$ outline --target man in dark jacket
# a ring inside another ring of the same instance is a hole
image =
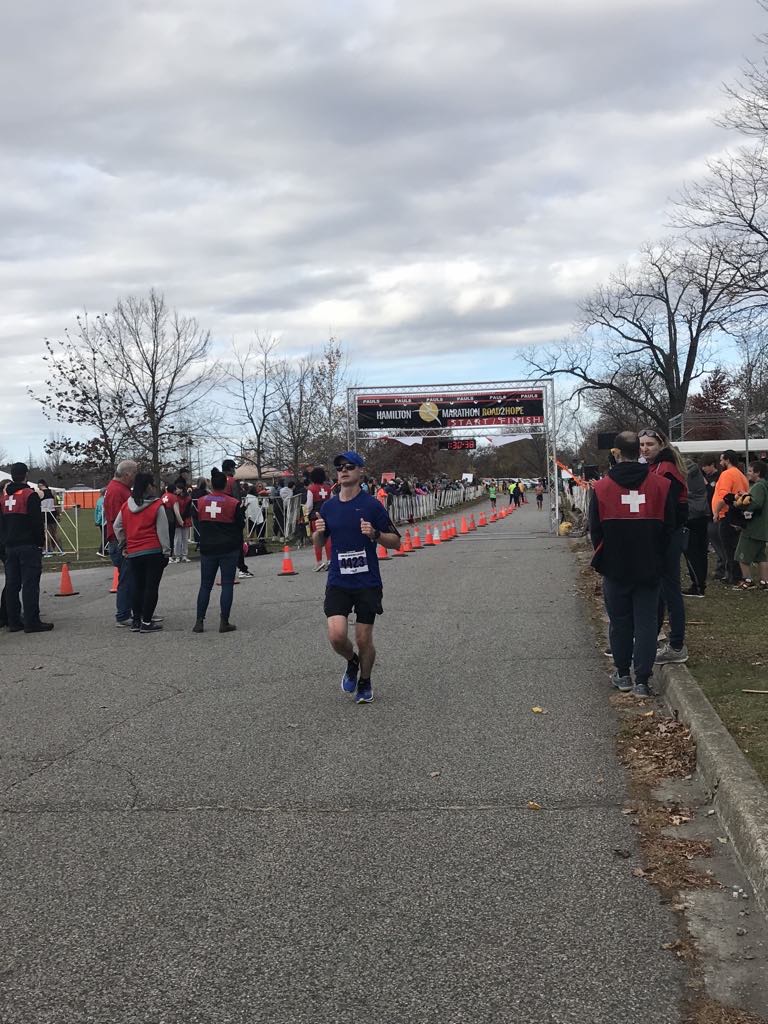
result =
[[[612,677],[612,685],[622,692],[630,692],[639,697],[650,696],[649,681],[656,655],[658,599],[669,539],[675,526],[675,505],[667,478],[651,473],[649,467],[638,462],[640,452],[638,434],[624,431],[615,438],[613,453],[617,461],[605,477],[595,483],[589,514],[590,535],[595,552],[591,565],[603,576],[604,600],[610,623],[610,645],[615,667]],[[634,686],[629,672],[633,664],[635,672]]]
[[[27,465],[15,462],[11,467],[11,483],[7,485],[2,502],[2,534],[6,552],[6,595],[8,628],[10,632],[36,633],[53,630],[53,624],[40,621],[39,598],[40,580],[42,568],[42,552],[45,545],[45,531],[39,494],[27,482]]]
[[[708,486],[707,481],[700,467],[693,459],[687,463],[688,508],[687,526],[689,531],[687,558],[688,569],[692,585],[682,593],[685,597],[698,598],[704,597],[706,589],[708,565],[708,549],[709,545],[708,528],[711,518],[711,508],[708,496]]]
[[[220,572],[221,592],[219,633],[234,631],[236,627],[229,620],[233,599],[233,589],[238,560],[242,552],[245,512],[239,500],[226,492],[227,478],[224,473],[215,468],[211,472],[211,492],[197,499],[192,506],[192,517],[197,526],[200,539],[201,584],[197,600],[197,614],[193,632],[201,634],[204,630],[204,620],[217,572]]]

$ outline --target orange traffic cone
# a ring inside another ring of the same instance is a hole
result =
[[[434,541],[431,527],[428,524],[426,528],[426,533],[425,537],[424,546],[434,546]]]
[[[458,537],[458,532],[455,519],[450,522],[451,539],[454,539]]]
[[[469,531],[471,532],[476,531],[477,527],[474,520],[474,516],[472,513],[469,520]]]
[[[111,595],[117,593],[119,581],[119,571],[117,567],[115,567],[113,573],[113,577],[110,592]]]
[[[433,541],[434,545],[438,545],[442,543],[440,532],[437,526],[435,526],[433,537]]]
[[[490,517],[489,522],[491,523],[495,523],[498,519],[497,515],[495,511],[492,511]]]
[[[412,543],[412,550],[420,550],[423,546],[420,538],[418,526],[414,526],[414,531]]]
[[[402,550],[408,554],[412,553],[413,549],[410,536],[410,532],[406,528]]]
[[[392,557],[407,557],[407,552],[404,548],[402,541],[400,549],[392,549]]]
[[[461,520],[460,531],[460,535],[464,535],[469,533],[469,528],[465,516],[462,516]]]
[[[377,556],[380,561],[387,560],[390,558],[389,552],[383,545],[379,544],[377,548]]]
[[[79,592],[74,591],[68,566],[65,562],[62,566],[59,592],[54,596],[61,597],[74,596],[78,594]]]
[[[477,526],[482,528],[488,525],[486,520],[485,513],[481,511],[478,521]]]
[[[293,565],[289,545],[284,545],[283,552],[282,568],[278,575],[281,576],[292,576],[298,574]]]
[[[443,543],[447,542],[449,540],[447,526],[447,524],[444,520],[442,527],[440,531],[440,542]]]

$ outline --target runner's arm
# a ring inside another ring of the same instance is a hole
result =
[[[315,525],[315,530],[312,535],[313,544],[317,548],[321,548],[330,534],[326,535],[326,526],[325,521],[319,514],[314,521]]]
[[[383,508],[372,515],[373,523],[364,522],[369,529],[364,529],[361,523],[361,530],[370,539],[388,549],[396,550],[400,548],[402,538],[386,512]],[[378,537],[374,536],[378,532]]]

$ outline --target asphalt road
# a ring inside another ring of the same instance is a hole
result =
[[[385,565],[385,614],[378,623],[374,705],[357,706],[338,689],[343,664],[326,645],[322,605],[325,575],[312,573],[310,551],[296,555],[297,577],[277,578],[278,556],[250,559],[256,577],[235,588],[236,633],[192,635],[197,567],[169,566],[160,592],[165,632],[144,637],[114,628],[108,569],[76,573],[77,598],[42,600],[57,629],[48,635],[0,634],[0,1015],[1,1024],[256,1022],[595,1024],[679,1024],[683,971],[661,944],[677,937],[673,916],[613,848],[635,849],[632,829],[621,812],[626,779],[614,756],[615,720],[608,704],[606,666],[598,655],[574,587],[574,564],[566,542],[548,535],[544,516],[530,506],[484,531]]]

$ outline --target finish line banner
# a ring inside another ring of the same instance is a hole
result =
[[[388,428],[419,429],[426,426],[450,428],[537,424],[544,424],[544,394],[542,390],[506,390],[498,392],[447,392],[440,394],[402,394],[390,393],[357,395],[357,425],[359,429],[384,429]]]

